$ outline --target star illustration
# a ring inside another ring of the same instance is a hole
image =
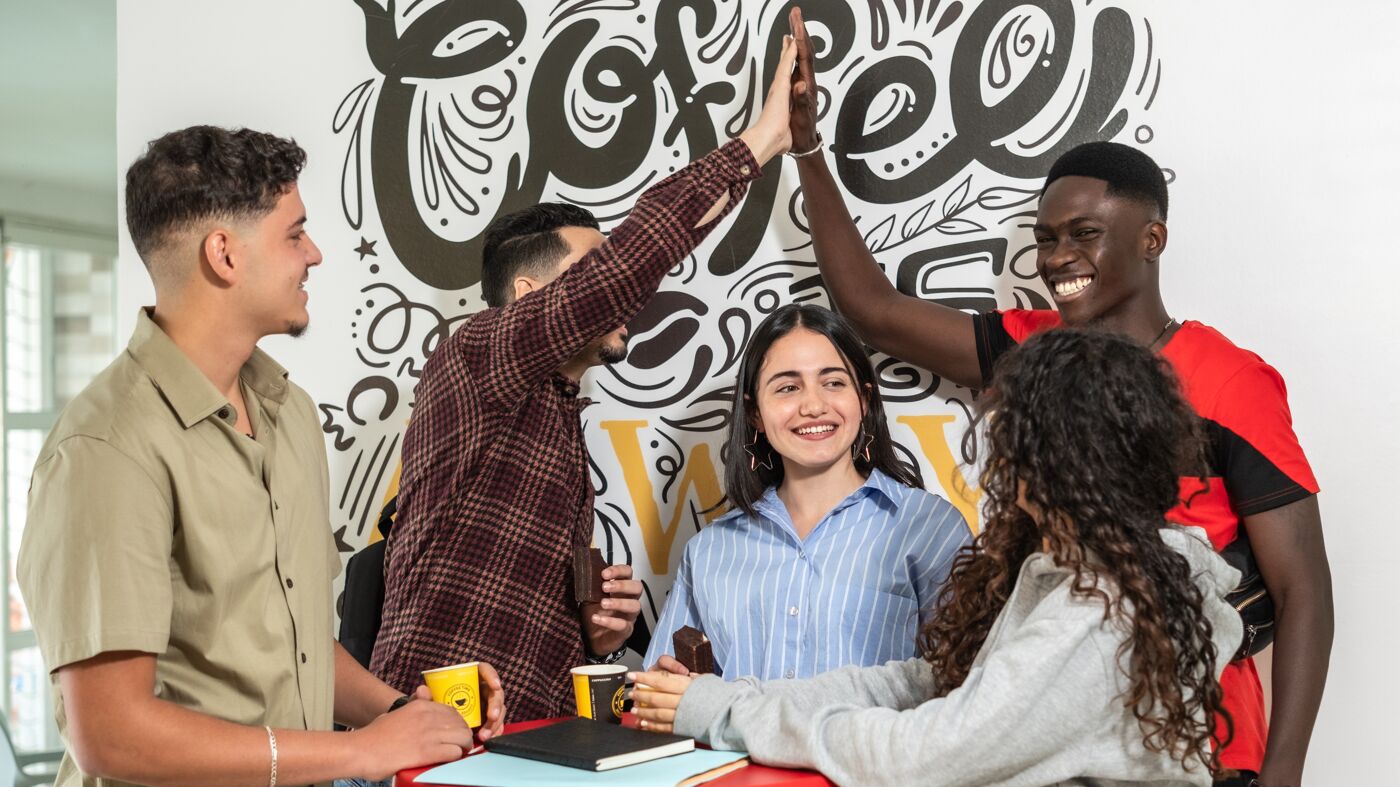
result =
[[[369,241],[361,235],[361,244],[353,250],[359,254],[359,259],[362,260],[367,256],[378,256],[374,248],[378,241]]]

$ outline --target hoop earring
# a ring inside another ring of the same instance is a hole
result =
[[[773,457],[771,449],[767,455],[766,461],[760,463],[756,457],[756,450],[759,433],[755,427],[754,436],[751,442],[744,444],[743,449],[749,455],[750,461],[750,470],[756,473],[759,466],[769,471],[773,470]]]

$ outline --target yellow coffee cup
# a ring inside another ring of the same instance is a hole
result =
[[[611,723],[621,723],[626,674],[628,669],[624,664],[609,665],[591,665],[573,668],[571,672],[578,716]]]
[[[434,700],[455,709],[471,728],[481,727],[482,721],[479,680],[479,661],[460,664],[421,672]]]

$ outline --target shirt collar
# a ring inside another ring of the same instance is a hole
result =
[[[227,399],[170,338],[151,318],[149,309],[144,307],[139,310],[135,329],[128,344],[128,352],[147,374],[174,411],[184,427],[188,428],[222,410],[226,415],[219,416],[232,423],[235,418]],[[272,418],[288,392],[287,371],[259,349],[255,348],[253,353],[240,371],[240,379],[250,390],[267,400],[263,411]]]
[[[891,510],[897,510],[900,502],[900,483],[877,468],[873,468],[864,483],[833,508],[832,514],[865,498],[874,498],[877,505],[883,497],[884,503]],[[762,496],[755,504],[755,509],[780,522],[785,516],[785,507],[777,497],[776,485],[767,488]]]

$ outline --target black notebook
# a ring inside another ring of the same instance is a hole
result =
[[[485,744],[487,750],[500,754],[538,760],[591,771],[604,771],[693,751],[695,741],[691,738],[668,734],[644,732],[614,724],[583,718],[573,719],[539,728],[489,739]]]

